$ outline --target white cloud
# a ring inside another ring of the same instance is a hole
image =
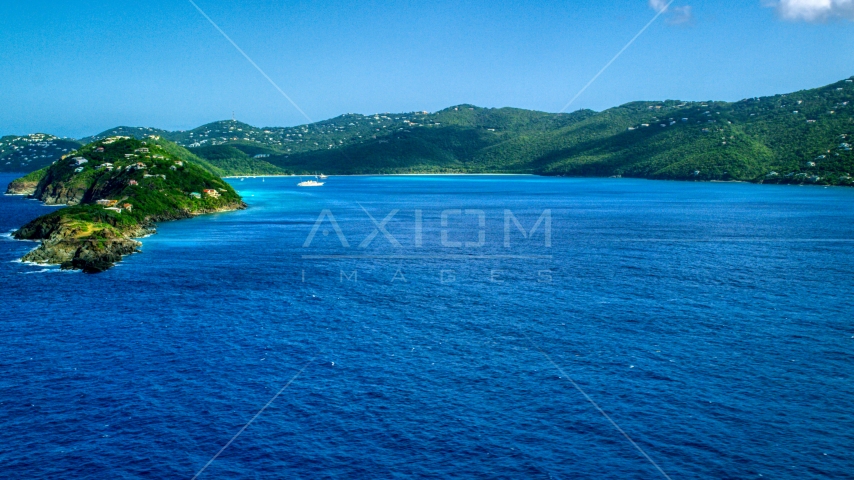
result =
[[[822,22],[834,19],[845,19],[854,20],[854,0],[765,0],[763,3],[767,6],[776,8],[779,16],[783,19],[791,21]]]
[[[648,1],[650,8],[651,8],[655,10],[657,12],[664,10],[667,6],[668,2],[665,0],[650,0]]]
[[[672,9],[672,13],[668,19],[668,23],[676,25],[689,23],[693,20],[692,7],[690,6],[682,6],[680,7],[676,7]]]
[[[692,6],[667,7],[671,2],[668,0],[648,0],[649,7],[658,12],[665,11],[666,19],[667,23],[674,25],[682,25],[687,24],[693,21]]]

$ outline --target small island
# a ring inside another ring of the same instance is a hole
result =
[[[116,264],[122,257],[139,251],[141,243],[135,239],[155,233],[156,222],[188,218],[196,215],[242,209],[246,207],[235,190],[223,180],[187,159],[194,157],[181,147],[156,136],[144,139],[116,136],[91,143],[65,155],[51,165],[12,182],[7,189],[7,194],[26,195],[50,205],[69,205],[64,208],[35,219],[13,233],[15,239],[41,241],[41,245],[23,257],[22,261],[43,264],[59,264],[64,269],[82,270],[87,273],[103,272]]]

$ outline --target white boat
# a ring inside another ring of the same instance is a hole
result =
[[[301,182],[297,184],[297,186],[306,187],[318,187],[324,185],[324,182],[319,182],[316,180],[309,180],[307,181],[301,181]],[[315,179],[319,178],[323,179],[327,178],[328,177],[322,175],[319,177],[315,173]]]
[[[327,176],[322,173],[321,173],[318,178],[321,179],[326,179],[329,177]]]
[[[298,183],[297,186],[304,187],[317,187],[322,186],[325,184],[323,182],[319,182],[314,180],[309,180],[307,181],[303,181]]]

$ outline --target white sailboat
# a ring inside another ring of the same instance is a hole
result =
[[[319,178],[320,179],[326,179],[329,177],[327,176],[322,173],[320,173]]]

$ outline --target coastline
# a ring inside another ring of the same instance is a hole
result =
[[[191,162],[182,161],[160,145],[123,137],[117,137],[81,146],[70,160],[66,157],[45,169],[36,171],[10,182],[6,193],[40,202],[42,206],[59,207],[26,223],[11,234],[11,239],[41,242],[38,246],[23,256],[20,261],[44,266],[59,265],[62,270],[81,270],[85,273],[103,272],[122,260],[124,256],[140,252],[143,243],[138,240],[156,233],[156,226],[160,222],[192,218],[200,215],[233,211],[247,208],[241,197],[227,182]]]
[[[326,175],[330,178],[335,177],[361,177],[384,176],[538,176],[547,177],[549,176],[526,173],[402,173],[400,174],[344,174]],[[220,178],[227,179],[256,178],[276,178],[299,177],[306,177],[315,176],[310,174],[300,175],[276,175],[266,174],[264,175],[236,175],[224,176]],[[581,178],[588,178],[586,177],[578,177]]]
[[[712,180],[655,178],[620,176],[622,177],[608,176],[582,176],[548,175],[525,173],[408,173],[404,174],[343,174],[327,175],[328,178],[339,177],[397,177],[422,176],[516,176],[550,178],[571,179],[599,179],[622,180],[626,179],[652,181],[680,182],[693,183],[738,183],[758,185],[797,186],[830,187],[854,187],[854,184],[831,184],[809,183],[767,183],[763,179],[758,181],[742,180]],[[308,177],[314,175],[249,175],[225,176],[220,178],[227,179],[268,178],[291,178]]]
[[[38,218],[10,234],[12,240],[41,242],[38,246],[19,259],[21,263],[37,266],[59,266],[63,270],[80,270],[84,273],[99,273],[111,268],[121,261],[125,256],[141,252],[142,243],[138,240],[157,234],[156,223],[168,221],[177,221],[203,215],[241,210],[249,207],[241,200],[239,203],[220,208],[195,212],[183,211],[173,216],[148,219],[143,224],[139,224],[119,230],[101,232],[104,236],[97,238],[80,238],[78,227],[62,222],[49,226],[46,236],[35,235],[42,238],[33,238],[26,229],[44,229],[36,223],[43,217]]]

